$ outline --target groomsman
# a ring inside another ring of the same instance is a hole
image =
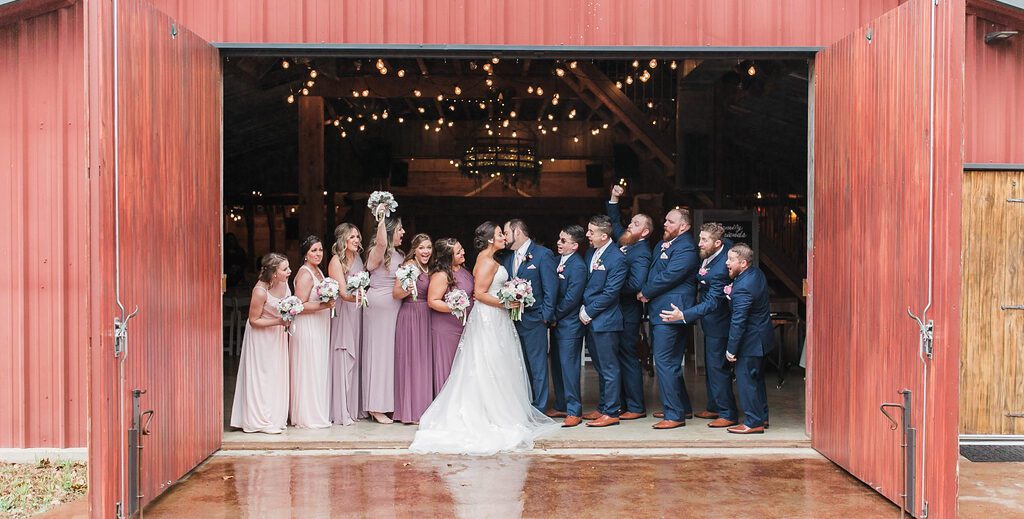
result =
[[[606,211],[612,223],[612,237],[619,245],[621,251],[625,254],[628,274],[622,289],[620,300],[624,322],[619,345],[618,356],[621,368],[623,404],[624,412],[619,416],[622,421],[646,417],[646,413],[643,389],[643,372],[637,350],[639,343],[641,320],[643,310],[641,302],[636,298],[647,278],[651,262],[651,254],[650,245],[647,239],[653,230],[653,220],[647,215],[639,213],[633,216],[627,227],[623,228],[618,201],[625,190],[621,185],[614,185],[612,189],[610,198],[606,205]]]
[[[603,390],[598,407],[599,416],[585,425],[593,427],[603,427],[618,424],[621,406],[621,390],[620,365],[617,354],[619,337],[623,329],[623,321],[619,298],[627,273],[624,253],[614,246],[610,236],[612,228],[610,219],[605,215],[598,215],[591,218],[586,235],[590,241],[591,247],[586,255],[589,273],[583,296],[583,305],[579,311],[579,319],[587,328],[587,341],[590,352],[598,360],[595,364]]]
[[[732,244],[727,240],[723,240],[724,228],[720,223],[706,223],[701,228],[698,245],[702,263],[697,275],[699,294],[698,304],[680,311],[675,304],[671,305],[672,311],[663,311],[660,316],[664,322],[680,321],[690,324],[701,321],[704,335],[705,349],[706,383],[708,401],[706,410],[694,414],[697,418],[714,419],[708,425],[713,428],[736,426],[738,416],[732,384],[731,367],[725,358],[730,326],[730,308],[723,290],[731,281],[726,265],[727,251]]]
[[[768,416],[767,396],[763,372],[764,357],[774,349],[774,334],[771,322],[767,282],[762,271],[753,264],[753,251],[747,244],[739,243],[729,250],[726,264],[730,277],[734,280],[724,290],[730,300],[731,310],[731,323],[725,358],[730,362],[735,362],[737,384],[744,413],[744,423],[726,429],[732,434],[763,434]]]
[[[689,210],[675,207],[665,215],[663,240],[654,248],[652,263],[647,280],[637,299],[648,304],[652,330],[652,346],[660,395],[664,409],[661,421],[652,426],[656,429],[672,429],[685,425],[685,419],[692,417],[692,407],[685,385],[682,368],[685,347],[691,327],[680,322],[666,322],[661,317],[661,311],[671,310],[671,303],[679,303],[688,307],[694,304],[696,293],[696,276],[699,264],[697,250],[689,233],[691,223]]]
[[[532,405],[542,412],[546,409],[548,400],[548,324],[554,321],[554,311],[557,292],[556,258],[551,250],[535,243],[530,238],[528,228],[521,219],[512,219],[505,224],[504,229],[506,236],[511,238],[510,248],[512,252],[503,259],[503,265],[511,277],[518,277],[530,281],[537,302],[524,310],[521,321],[516,321],[515,325],[520,338],[532,391]]]
[[[546,414],[553,418],[564,417],[563,427],[574,427],[581,423],[582,409],[580,387],[582,345],[586,329],[578,317],[588,276],[587,265],[578,253],[579,245],[586,238],[584,229],[578,225],[568,225],[561,230],[557,244],[557,251],[560,257],[557,269],[558,286],[551,344],[551,365],[554,390],[554,409]]]

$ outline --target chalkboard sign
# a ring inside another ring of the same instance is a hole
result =
[[[751,246],[754,252],[754,262],[756,266],[759,262],[759,242],[758,238],[759,222],[756,212],[748,210],[695,210],[694,215],[693,233],[695,242],[699,240],[699,229],[704,223],[715,222],[722,224],[725,228],[724,238],[728,239],[734,243],[745,243]]]

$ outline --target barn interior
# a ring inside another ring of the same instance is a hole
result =
[[[224,55],[223,208],[225,240],[225,419],[227,423],[248,302],[260,256],[270,251],[284,252],[296,263],[299,241],[310,233],[322,236],[329,250],[336,225],[348,221],[361,227],[365,238],[374,222],[365,205],[371,191],[383,189],[395,194],[408,238],[421,231],[435,238],[451,236],[470,246],[473,229],[483,220],[525,219],[534,239],[553,248],[560,228],[604,212],[612,184],[626,185],[622,206],[624,218],[637,211],[651,215],[657,223],[652,243],[661,237],[660,222],[667,210],[680,205],[693,211],[695,222],[725,222],[734,241],[753,241],[759,265],[769,279],[779,347],[769,362],[769,392],[775,436],[804,440],[803,352],[808,211],[808,58],[801,56],[566,56],[490,54],[410,55]],[[687,382],[697,406],[705,401],[700,338],[692,339],[687,358]],[[229,431],[224,444],[250,445],[253,436]],[[649,408],[660,410],[652,377],[647,378]],[[596,400],[596,376],[587,367],[584,384]],[[338,442],[364,434],[338,432]],[[289,431],[294,442],[305,439]],[[501,160],[486,160],[493,151]]]

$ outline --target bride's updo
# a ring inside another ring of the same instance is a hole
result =
[[[479,252],[485,250],[493,239],[497,224],[491,221],[485,221],[476,228],[474,235],[474,246],[478,253]]]

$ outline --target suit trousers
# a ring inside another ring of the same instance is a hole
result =
[[[680,422],[684,421],[686,415],[692,414],[692,405],[685,384],[682,366],[686,341],[692,329],[688,325],[656,324],[652,326],[653,343],[652,348],[654,357],[660,395],[664,410],[665,419]]]
[[[767,418],[767,395],[764,377],[764,356],[738,356],[736,364],[737,387],[739,391],[740,404],[744,411],[744,419],[743,423],[749,427],[755,427],[762,426]]]
[[[570,337],[562,338],[557,330],[552,332],[551,351],[551,375],[554,393],[554,409],[577,417],[582,416],[581,391],[581,361],[583,337]]]
[[[618,353],[622,382],[622,400],[624,411],[639,413],[646,413],[644,397],[643,372],[637,350],[639,343],[639,334],[641,323],[626,321],[624,325],[624,330],[620,335]]]
[[[542,323],[524,324],[516,321],[516,327],[520,337],[525,362],[531,385],[532,406],[543,412],[546,408],[549,396],[548,381],[548,328]]]
[[[592,356],[597,359],[595,366],[598,372],[600,390],[599,395],[598,412],[609,416],[616,417],[620,414],[621,404],[620,396],[621,390],[621,379],[620,368],[617,353],[620,332],[595,332],[588,330],[587,337],[587,343]]]
[[[707,411],[717,413],[721,417],[733,421],[737,421],[738,414],[733,390],[731,365],[725,358],[728,338],[705,336],[705,363],[706,369]]]

